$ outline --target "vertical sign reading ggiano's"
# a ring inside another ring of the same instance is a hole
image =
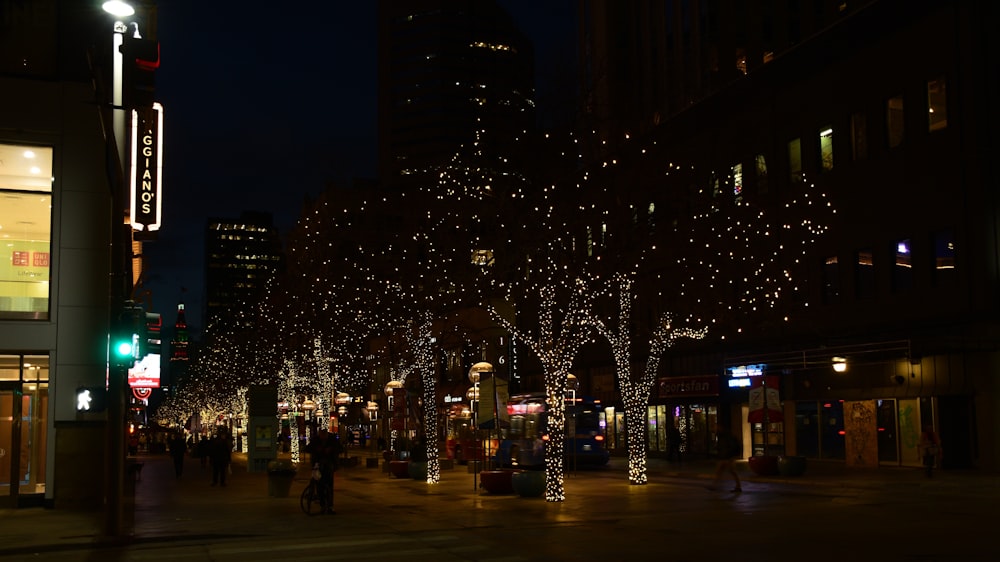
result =
[[[161,226],[162,154],[163,141],[162,137],[163,109],[159,103],[153,103],[152,107],[133,110],[132,115],[130,159],[131,163],[129,188],[131,196],[130,213],[130,221],[134,230],[157,231]]]

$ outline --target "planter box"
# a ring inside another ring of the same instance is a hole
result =
[[[409,478],[409,461],[389,461],[389,471],[392,476],[396,478]]]
[[[427,463],[422,461],[409,461],[408,466],[408,473],[409,477],[415,480],[427,480]]]
[[[801,476],[806,471],[806,458],[802,456],[792,456],[780,455],[777,460],[777,467],[780,475],[792,477]]]
[[[773,476],[779,474],[778,467],[778,457],[773,455],[749,456],[748,464],[752,472],[759,476]]]
[[[521,497],[541,497],[545,491],[546,475],[545,471],[517,471],[512,476],[512,486],[514,491]]]
[[[515,471],[505,470],[486,470],[480,472],[481,487],[494,494],[508,494],[514,491],[512,484],[512,476]]]
[[[288,497],[297,471],[284,469],[286,470],[269,470],[267,475],[268,489],[268,495],[271,497]]]

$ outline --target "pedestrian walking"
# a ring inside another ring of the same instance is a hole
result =
[[[171,438],[168,444],[169,452],[172,458],[174,466],[176,479],[182,476],[185,454],[187,450],[187,446],[182,432],[176,432]]]
[[[226,487],[226,480],[231,460],[232,444],[225,429],[221,428],[217,432],[216,436],[211,441],[208,449],[212,470],[212,486],[220,485]]]
[[[722,424],[717,424],[717,447],[719,458],[714,477],[713,483],[708,489],[715,490],[719,488],[724,473],[729,473],[733,478],[735,482],[735,487],[730,491],[738,493],[742,491],[740,478],[735,468],[734,460],[740,455],[741,447],[735,436],[732,433],[730,429]]]
[[[942,452],[940,438],[931,425],[925,425],[920,438],[919,447],[926,476],[929,478],[933,476],[933,471],[935,467],[939,466]]]

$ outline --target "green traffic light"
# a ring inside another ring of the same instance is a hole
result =
[[[117,356],[122,357],[128,357],[132,355],[132,345],[130,341],[122,341],[117,343],[115,349]]]

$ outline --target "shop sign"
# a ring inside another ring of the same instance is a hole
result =
[[[131,162],[129,178],[130,200],[130,221],[134,230],[141,231],[157,231],[161,225],[162,206],[161,202],[162,184],[162,154],[163,140],[162,135],[163,115],[162,106],[155,102],[152,107],[132,111],[131,135],[132,139],[130,156]]]
[[[665,398],[719,396],[719,377],[715,375],[707,376],[675,377],[661,378],[658,382],[658,398]]]

